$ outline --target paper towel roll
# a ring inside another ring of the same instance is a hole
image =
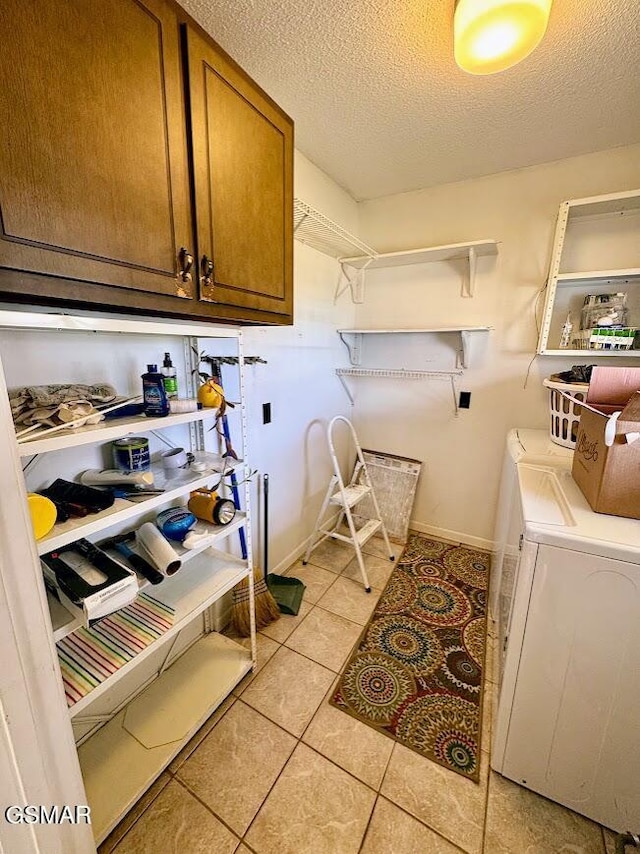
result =
[[[153,523],[146,522],[136,531],[136,539],[138,543],[161,572],[169,577],[174,574],[181,568],[181,560],[172,546]]]

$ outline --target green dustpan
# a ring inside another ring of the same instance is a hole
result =
[[[272,574],[268,574],[266,578],[266,583],[269,590],[276,602],[280,611],[285,614],[296,615],[298,614],[304,593],[306,588],[303,582],[296,578]]]

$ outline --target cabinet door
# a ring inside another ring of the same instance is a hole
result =
[[[0,267],[111,286],[101,290],[102,300],[117,287],[114,303],[136,306],[141,291],[166,297],[191,298],[190,286],[177,274],[181,247],[192,248],[185,125],[181,78],[179,29],[175,12],[161,0],[64,0],[5,0],[0,21],[0,210],[1,214]],[[40,279],[39,296],[69,296],[54,279]],[[75,295],[82,300],[82,288],[76,287]],[[177,311],[183,311],[181,300],[176,299]]]
[[[188,59],[199,266],[199,298],[203,301],[248,308],[290,317],[292,313],[292,278],[293,202],[292,175],[293,127],[291,121],[221,50],[190,28],[186,28]],[[208,262],[213,262],[213,270],[207,275]]]

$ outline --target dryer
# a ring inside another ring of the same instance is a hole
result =
[[[496,660],[498,685],[491,765],[501,774],[616,831],[640,828],[640,563],[640,521],[593,513],[571,476],[571,451],[552,444],[543,431],[520,430],[509,433],[501,490],[494,559],[496,571],[491,595],[492,613],[498,628]]]

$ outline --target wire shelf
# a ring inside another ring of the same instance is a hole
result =
[[[376,258],[378,254],[372,249],[339,225],[300,199],[294,199],[294,235],[297,240],[323,253],[340,260],[345,257],[354,256],[354,250],[361,256]]]
[[[462,370],[447,371],[433,370],[421,370],[362,368],[338,368],[335,373],[339,376],[366,377],[397,378],[418,380],[426,378],[447,378],[462,375]]]
[[[345,377],[367,377],[416,380],[429,379],[443,379],[449,381],[452,397],[454,414],[457,418],[459,407],[455,379],[462,374],[463,370],[416,370],[369,368],[337,368],[335,372],[343,387],[351,404],[355,403],[355,398],[346,381]]]

